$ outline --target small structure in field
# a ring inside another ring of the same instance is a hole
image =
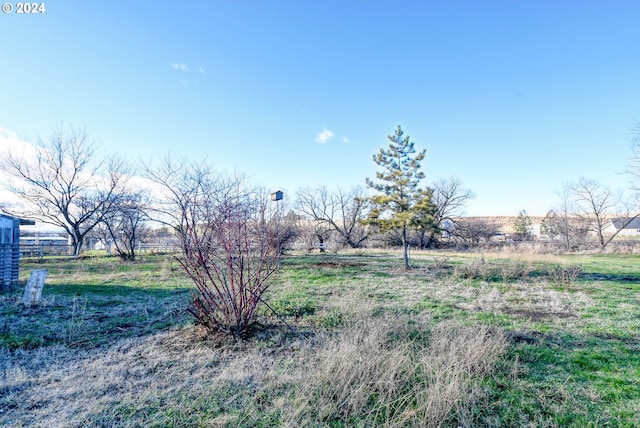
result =
[[[23,302],[26,306],[30,306],[39,303],[41,299],[42,291],[44,284],[48,272],[45,268],[45,270],[33,270],[27,283],[23,296]]]
[[[35,221],[21,219],[2,214],[0,214],[0,290],[11,285],[17,285],[18,281],[20,252],[20,225],[34,225]]]

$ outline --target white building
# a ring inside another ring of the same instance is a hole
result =
[[[630,218],[613,218],[609,220],[609,224],[603,229],[603,235],[611,235],[617,232],[619,236],[624,236],[631,237],[640,236],[640,218],[628,219]]]

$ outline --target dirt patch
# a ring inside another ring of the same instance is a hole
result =
[[[510,342],[517,343],[526,343],[531,344],[538,343],[546,336],[542,333],[537,331],[512,331],[507,333],[507,338]]]
[[[314,264],[313,267],[324,268],[336,268],[355,267],[359,267],[364,266],[364,263],[349,262],[331,261],[322,261],[324,262],[319,262]]]
[[[510,315],[519,316],[531,321],[543,321],[555,318],[564,318],[562,319],[576,318],[576,315],[566,312],[555,312],[551,313],[546,311],[531,309],[512,309],[505,308],[501,311]]]
[[[545,344],[561,347],[568,345],[565,340],[557,335],[545,333],[534,330],[515,330],[506,333],[506,337],[510,343]],[[571,346],[578,346],[575,344],[571,344]]]

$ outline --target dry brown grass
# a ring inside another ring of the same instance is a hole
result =
[[[453,416],[461,425],[472,426],[474,422],[469,411],[469,407],[479,394],[479,383],[484,376],[491,372],[497,359],[506,349],[504,334],[481,327],[469,328],[440,324],[426,334],[416,334],[402,324],[371,320],[344,330],[337,337],[326,344],[307,368],[306,381],[299,392],[295,408],[287,414],[288,426],[322,426],[338,423],[348,426],[357,421],[365,426],[406,427],[438,427]]]
[[[250,342],[208,342],[198,329],[191,327],[166,331],[147,337],[122,340],[109,346],[87,349],[71,349],[64,346],[44,347],[33,350],[0,351],[0,425],[13,427],[32,426],[76,427],[85,426],[251,426],[264,412],[282,416],[278,426],[325,426],[332,422],[360,421],[371,426],[436,426],[450,417],[473,424],[467,408],[478,395],[478,382],[492,369],[496,359],[505,349],[505,337],[499,332],[482,327],[468,328],[441,325],[408,328],[407,319],[385,320],[359,321],[337,333],[297,336],[284,329],[268,332]]]
[[[189,328],[159,333],[150,337],[123,340],[107,348],[76,351],[61,346],[28,351],[2,352],[0,366],[0,388],[2,392],[0,422],[1,426],[30,426],[65,427],[88,426],[189,426],[213,423],[215,418],[226,413],[222,409],[225,405],[232,409],[248,398],[269,366],[275,364],[274,358],[267,358],[257,349],[230,346],[213,349],[204,342],[197,330]],[[225,415],[232,420],[235,416],[232,411]],[[220,396],[220,404],[210,401]],[[210,412],[198,415],[204,408]]]

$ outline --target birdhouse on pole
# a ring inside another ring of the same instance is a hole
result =
[[[283,192],[278,190],[278,191],[275,192],[271,194],[271,200],[274,201],[278,201],[282,199],[283,197]]]

